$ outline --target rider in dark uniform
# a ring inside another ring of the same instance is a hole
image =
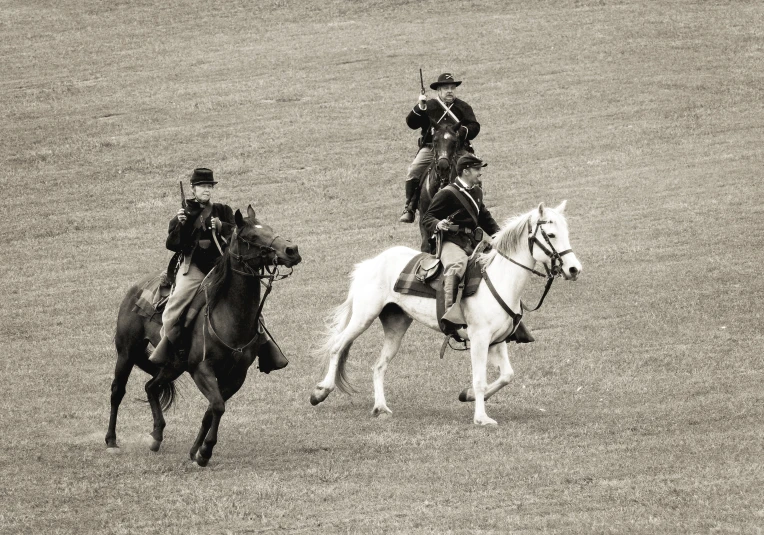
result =
[[[406,119],[407,126],[412,129],[421,129],[420,149],[414,160],[409,167],[406,183],[406,204],[399,221],[405,223],[412,223],[415,218],[416,202],[420,181],[432,162],[434,157],[432,149],[432,132],[431,128],[432,124],[445,123],[453,126],[457,124],[454,115],[459,122],[458,134],[463,142],[462,149],[456,156],[457,158],[473,152],[470,142],[480,133],[480,126],[470,105],[455,96],[455,90],[462,82],[454,79],[453,75],[449,73],[442,73],[430,87],[438,92],[436,97],[428,100],[424,94],[420,95],[418,104],[410,111]]]
[[[186,207],[180,209],[170,222],[166,242],[167,249],[182,254],[182,264],[178,269],[173,290],[169,297],[162,315],[162,338],[149,359],[154,363],[162,365],[169,363],[174,352],[184,359],[186,349],[181,335],[171,340],[168,334],[180,332],[176,327],[184,312],[193,299],[200,285],[226,249],[235,227],[235,221],[232,208],[224,204],[210,202],[213,189],[218,182],[214,180],[213,172],[206,168],[196,168],[193,173],[190,182],[194,198],[186,200]],[[288,362],[269,337],[258,352],[260,369],[267,373],[274,369],[283,368]],[[271,363],[264,362],[273,359]]]
[[[443,293],[445,314],[439,320],[444,331],[449,334],[466,327],[459,303],[455,298],[459,284],[466,270],[469,257],[474,251],[479,242],[497,233],[500,228],[483,202],[483,192],[479,185],[483,167],[487,165],[471,154],[459,158],[457,165],[457,176],[454,183],[438,191],[433,198],[428,210],[422,217],[422,223],[428,234],[442,233],[442,242],[440,259],[443,266]],[[521,322],[511,339],[519,343],[532,342],[533,338]]]

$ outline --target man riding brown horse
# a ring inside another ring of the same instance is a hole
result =
[[[187,350],[180,322],[185,311],[195,297],[198,289],[227,247],[235,226],[234,214],[231,206],[211,202],[212,191],[217,182],[209,168],[197,168],[193,172],[190,182],[194,198],[186,200],[185,207],[180,209],[170,222],[165,247],[181,256],[182,262],[176,273],[174,288],[167,301],[162,316],[162,337],[149,360],[157,365],[165,365],[172,361],[174,354],[183,361]],[[260,347],[258,353],[260,371],[267,373],[284,367],[289,363],[273,340],[269,337]]]
[[[437,91],[436,97],[428,100],[423,89],[417,104],[408,114],[406,122],[410,129],[421,129],[421,136],[419,140],[419,151],[409,167],[405,188],[406,194],[406,204],[399,221],[405,223],[412,223],[415,218],[417,196],[421,179],[433,162],[432,131],[433,125],[444,123],[454,126],[462,143],[457,158],[473,152],[470,142],[480,133],[480,126],[470,105],[455,96],[455,90],[463,82],[455,79],[451,73],[444,73],[439,76],[437,81],[431,84],[430,88]]]

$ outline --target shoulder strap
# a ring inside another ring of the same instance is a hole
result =
[[[459,188],[452,184],[446,187],[451,189],[451,191],[455,194],[457,198],[464,207],[467,212],[473,219],[476,225],[479,221],[478,216],[475,212],[475,206],[471,202],[464,198],[464,194]]]

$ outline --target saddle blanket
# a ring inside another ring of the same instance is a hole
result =
[[[138,315],[149,319],[161,325],[162,323],[161,314],[169,296],[172,286],[168,283],[165,272],[161,272],[156,275],[145,280],[140,288],[140,293],[136,300],[133,310]]]
[[[428,253],[420,253],[412,258],[400,274],[394,286],[394,291],[404,294],[428,298],[436,298],[436,288],[440,285],[443,277],[442,272],[434,279],[426,283],[422,282],[415,276],[418,265],[423,259],[434,256]],[[472,257],[468,263],[464,279],[465,285],[462,297],[467,297],[475,294],[482,279],[480,267]]]

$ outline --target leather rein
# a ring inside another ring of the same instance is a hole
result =
[[[265,246],[254,243],[236,235],[236,229],[231,241],[236,244],[237,251],[229,250],[229,255],[248,271],[242,271],[231,267],[231,270],[243,276],[259,278],[266,289],[260,301],[255,318],[256,332],[253,338],[241,347],[233,347],[226,343],[216,332],[212,324],[210,307],[205,305],[205,323],[203,327],[203,360],[206,359],[206,344],[205,327],[209,329],[210,333],[224,346],[233,352],[243,354],[244,350],[257,341],[266,329],[261,325],[260,318],[266,298],[272,289],[272,285],[275,280],[282,280],[291,275],[293,271],[290,266],[288,273],[280,273],[275,255],[272,264],[265,264],[264,260],[275,251],[273,244],[279,235],[274,236],[269,245]],[[246,243],[248,252],[252,247],[256,249],[253,253],[240,254],[241,247],[240,242]],[[260,260],[255,267],[251,266],[248,261],[256,259]],[[205,297],[208,303],[207,294],[207,287],[204,287]]]
[[[544,264],[546,275],[532,268],[526,266],[512,259],[497,249],[497,253],[516,265],[538,276],[547,278],[544,291],[537,305],[533,308],[527,308],[524,303],[520,300],[521,312],[517,313],[511,310],[495,288],[488,275],[485,266],[481,272],[488,288],[498,303],[513,320],[512,334],[521,320],[525,312],[533,312],[540,308],[551,287],[554,280],[563,274],[562,266],[563,262],[561,257],[574,251],[569,249],[558,253],[552,244],[549,237],[541,226],[549,222],[545,220],[539,220],[532,231],[529,220],[528,225],[528,244],[532,256],[534,245],[538,246],[551,260],[551,268]],[[536,235],[540,232],[546,245]]]

